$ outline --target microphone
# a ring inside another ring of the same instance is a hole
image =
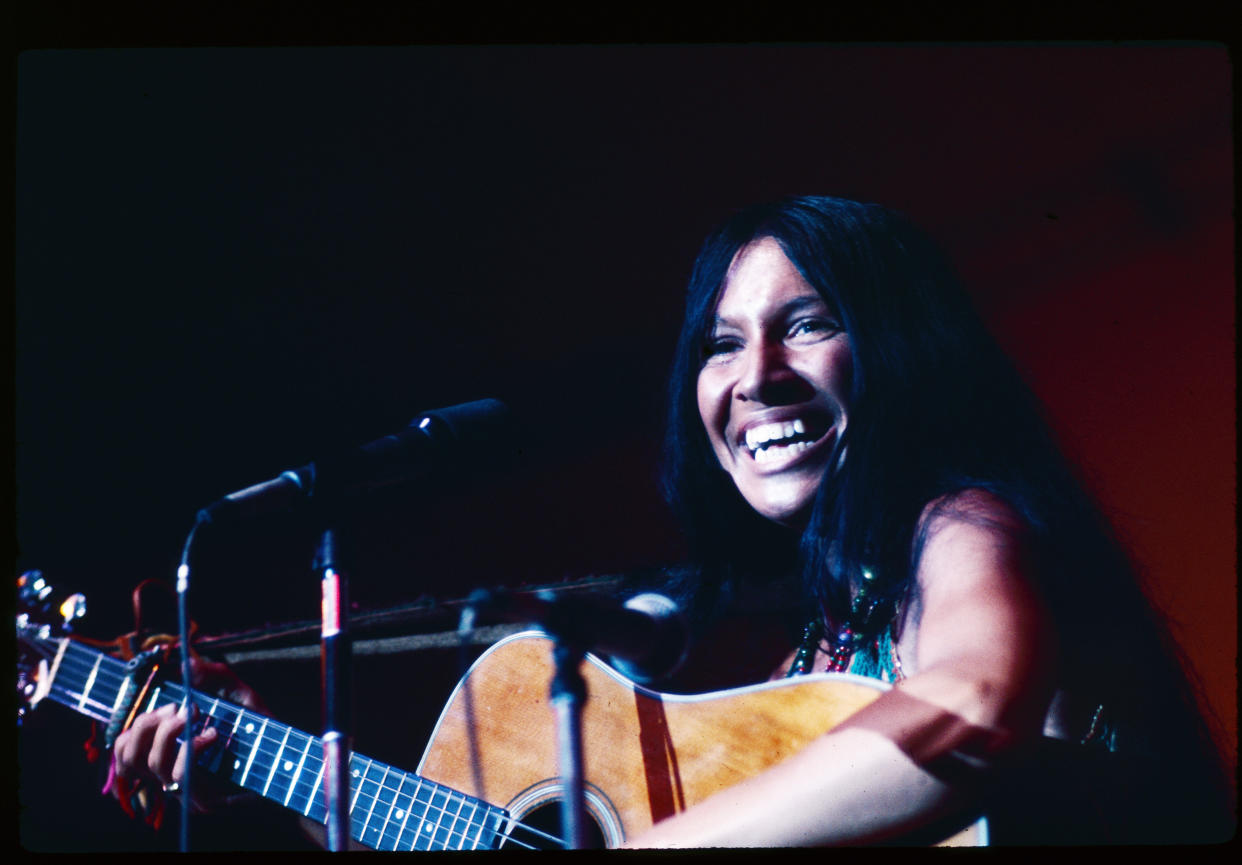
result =
[[[348,495],[417,478],[484,445],[489,444],[511,433],[510,414],[506,405],[495,399],[485,399],[430,411],[417,417],[403,430],[342,453],[284,472],[274,478],[227,495],[199,512],[199,520],[208,522],[233,517],[248,517],[291,508],[308,499],[334,502]]]
[[[468,601],[480,612],[492,613],[507,621],[536,623],[551,635],[583,650],[607,656],[614,668],[641,684],[659,679],[677,671],[687,654],[689,641],[688,628],[675,602],[663,595],[649,592],[637,595],[622,604],[603,595],[567,596],[546,589],[533,594],[516,593],[503,590],[477,590]]]

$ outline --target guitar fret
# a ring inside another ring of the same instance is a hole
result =
[[[64,658],[72,642],[68,638],[64,638],[59,641],[59,646],[52,662],[49,666],[48,675],[48,680],[54,684],[59,681],[60,675],[60,668]]]
[[[78,707],[79,711],[84,711],[87,702],[88,696],[93,687],[103,655],[101,655],[96,658],[94,663],[88,676],[79,700]]]
[[[117,691],[116,699],[113,701],[110,714],[113,716],[120,710],[128,690],[132,687],[131,680],[127,678],[123,678],[118,686]]]
[[[467,838],[467,830],[469,827],[469,820],[461,815],[467,801],[463,795],[452,821],[449,836],[451,838],[453,834],[461,835],[456,848],[460,850],[464,848]],[[459,829],[459,824],[463,824]]]
[[[314,739],[308,736],[307,741],[291,781],[284,800],[282,804],[288,807],[289,801],[295,790],[303,768],[305,764],[306,758]]]
[[[470,849],[477,850],[483,846],[488,828],[489,808],[480,800],[473,800],[470,821],[471,836],[470,841]]]
[[[501,835],[508,818],[508,813],[504,810],[488,805],[487,809],[491,817],[490,835],[488,845],[490,849],[494,849],[499,846],[495,840],[497,836]]]
[[[224,752],[217,745],[209,748],[197,758],[199,764],[204,766],[213,773],[217,771]],[[201,726],[200,732],[204,732],[208,729],[216,729],[219,736],[216,713],[220,706],[220,699],[216,697],[203,713],[204,717]]]
[[[404,778],[404,773],[391,767],[387,767],[387,774],[384,783],[376,794],[381,806],[382,817],[379,818],[379,825],[376,830],[375,842],[377,849],[383,844],[398,808],[398,792],[400,788],[400,779]],[[395,784],[388,779],[397,779]]]
[[[274,757],[271,769],[261,794],[267,797],[273,779],[276,775],[279,766],[280,756],[288,740],[292,728],[286,728],[284,735]]]
[[[410,836],[409,841],[402,844],[402,848],[408,850],[417,850],[426,820],[427,812],[426,803],[419,800],[419,796],[425,785],[424,779],[418,779],[414,793],[411,800],[410,813],[414,818],[409,828]]]
[[[431,843],[434,837],[435,826],[432,822],[434,802],[434,789],[428,789],[426,793],[426,799],[422,801],[423,807],[419,824],[415,829],[415,849],[431,849]],[[423,788],[418,793],[423,794]]]
[[[394,851],[398,849],[414,804],[414,795],[411,794],[409,803],[402,809],[404,813],[401,818],[401,825],[397,831],[393,846]],[[409,777],[408,775],[403,778],[398,790],[400,793],[400,788],[404,786]],[[421,785],[421,779],[416,779],[416,783],[415,792]]]
[[[325,762],[321,760],[319,770],[311,789],[311,793],[308,800],[304,816],[309,816],[311,808],[316,804],[316,797],[320,795],[321,785],[326,766]]]
[[[243,713],[238,710],[234,719],[233,725],[228,735],[225,740],[224,745],[225,750],[230,749],[235,739],[237,731],[241,721]],[[239,761],[235,761],[232,769],[236,769]]]
[[[438,813],[431,835],[434,842],[438,843],[441,849],[446,849],[448,846],[448,838],[443,823],[444,818],[447,814],[447,806],[449,799],[447,794],[437,789],[432,795],[432,801],[434,805],[437,797],[442,797],[442,802],[436,806]]]
[[[367,832],[370,827],[371,820],[374,815],[375,805],[381,801],[381,794],[384,788],[384,784],[389,773],[389,768],[385,766],[383,775],[378,783],[377,790],[375,794],[371,797],[370,805],[367,811],[367,815],[360,830],[359,839],[365,841]]]
[[[442,846],[446,849],[453,846],[453,839],[456,832],[455,830],[461,805],[459,802],[458,808],[451,813],[447,806],[442,817],[448,817],[448,821],[446,826],[440,825],[443,830],[442,841]],[[453,797],[449,794],[446,798],[446,805],[451,805],[453,801]]]
[[[355,806],[351,810],[351,831],[354,837],[360,840],[365,840],[367,824],[382,791],[382,781],[377,783],[372,774],[385,766],[369,760],[366,770],[362,772],[360,778],[355,770],[354,776],[357,780],[354,795]],[[358,812],[367,811],[365,816],[361,813],[354,813],[355,808]]]
[[[265,718],[261,726],[255,742],[251,743],[250,752],[243,772],[239,784],[244,787],[248,775],[258,752],[258,746],[267,724],[267,719]]]
[[[353,794],[348,809],[348,813],[352,815],[363,786],[361,780],[365,775],[356,768],[352,768],[352,764],[359,759],[356,755],[351,755],[350,760],[351,768],[350,777],[354,779],[359,779],[359,783],[354,785]]]
[[[446,849],[448,845],[444,832],[443,821],[447,813],[447,805],[449,801],[448,794],[437,787],[432,791],[430,801],[431,805],[437,812],[434,824],[429,828],[430,842],[438,845],[440,849]]]
[[[318,739],[310,739],[307,744],[307,748],[302,769],[299,773],[297,782],[290,796],[290,806],[308,815],[313,802],[316,791],[316,786],[319,782],[318,773],[322,772],[322,760],[316,751],[323,745]]]
[[[397,786],[394,791],[392,806],[386,818],[377,849],[382,849],[391,832],[393,836],[391,849],[395,851],[399,842],[401,833],[409,814],[408,804],[402,804],[404,795],[402,791],[408,779],[406,773],[401,773]],[[400,821],[400,825],[393,827],[393,821]]]
[[[365,817],[359,814],[355,814],[355,809],[365,807],[366,803],[372,801],[372,797],[366,793],[367,777],[373,767],[373,762],[368,760],[368,765],[363,771],[353,768],[350,774],[350,804],[348,810],[351,836],[357,838],[361,837],[361,830]],[[358,761],[365,759],[351,753],[350,758],[350,767],[356,766]]]
[[[455,844],[457,850],[463,848],[466,838],[465,830],[461,826],[464,820],[462,813],[467,801],[463,795],[460,800],[451,792],[448,797],[450,802],[456,802],[456,806],[451,815],[446,836],[448,843]],[[460,836],[455,843],[453,840],[455,836]]]
[[[232,765],[230,769],[230,780],[241,788],[242,782],[242,774],[246,768],[246,763],[239,755],[242,748],[253,747],[253,743],[249,738],[255,730],[255,723],[245,710],[235,707],[235,714],[225,746],[233,758]],[[246,726],[241,726],[244,721]]]
[[[414,829],[415,834],[412,849],[417,850],[432,850],[433,832],[434,827],[428,819],[426,814]]]
[[[471,805],[470,815],[466,820],[466,828],[463,832],[463,849],[468,836],[467,830],[471,828],[475,825],[474,821],[478,811],[478,802],[474,801]],[[479,837],[476,832],[472,840],[472,849],[477,849],[479,841]]]
[[[444,829],[443,843],[446,848],[453,846],[453,838],[456,833],[456,826],[461,808],[464,803],[464,799],[458,805],[457,809],[450,814],[447,807],[444,816],[448,816],[448,824]],[[451,805],[453,801],[453,796],[449,793],[446,797],[446,804]]]
[[[474,832],[471,849],[479,849],[484,838],[484,833],[487,827],[487,822],[488,810],[485,803],[477,799],[473,801],[471,822],[477,827]]]
[[[389,806],[382,819],[382,825],[377,831],[377,836],[375,845],[376,849],[380,849],[387,834],[390,823],[394,813],[397,809],[397,798],[400,784],[395,788],[381,787],[381,791],[392,789],[392,798],[385,803]],[[391,770],[391,767],[386,767],[385,782]],[[403,779],[405,773],[400,773]]]
[[[428,819],[431,794],[425,791],[429,788],[430,783],[420,778],[417,783],[411,806],[416,818],[414,826],[411,828],[412,836],[407,849],[428,849],[429,845],[426,840],[426,834],[430,826]]]

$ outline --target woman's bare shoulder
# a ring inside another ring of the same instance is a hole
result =
[[[971,487],[944,494],[930,501],[924,508],[919,519],[919,531],[928,537],[953,525],[962,523],[1007,534],[1024,535],[1028,530],[1028,524],[1016,507],[1000,495],[982,488]]]

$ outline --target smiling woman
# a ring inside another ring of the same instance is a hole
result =
[[[817,844],[909,839],[941,822],[987,813],[998,843],[1221,841],[1233,831],[1228,786],[1166,631],[1144,598],[1131,566],[1056,446],[1036,400],[985,329],[938,249],[903,218],[881,207],[827,197],[801,197],[743,209],[708,238],[695,265],[671,382],[665,490],[687,529],[692,562],[666,572],[662,586],[687,608],[696,635],[691,656],[669,687],[694,691],[820,671],[847,671],[895,683],[891,691],[775,768],[656,826],[631,845],[707,846]]]

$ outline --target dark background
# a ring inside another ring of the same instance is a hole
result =
[[[655,487],[663,380],[690,265],[701,237],[735,206],[787,193],[829,193],[879,202],[907,212],[946,245],[988,319],[1034,384],[1064,442],[1147,574],[1201,678],[1230,756],[1236,754],[1236,631],[1232,65],[1226,48],[1212,43],[1086,44],[112,48],[25,51],[17,60],[16,285],[16,564],[90,597],[83,633],[104,639],[130,629],[129,592],[143,578],[172,579],[195,510],[219,497],[336,449],[401,429],[419,410],[495,395],[538,419],[540,434],[516,469],[464,485],[423,484],[360,506],[343,534],[357,615],[425,598],[455,599],[480,586],[546,583],[622,571],[676,558],[680,544]],[[38,851],[173,848],[176,836],[150,834],[94,792],[96,771],[80,755],[88,724],[59,707],[42,707],[22,729],[18,757],[22,844]],[[275,520],[204,538],[192,579],[191,614],[209,635],[315,618],[314,533],[295,520]],[[369,660],[359,673],[357,748],[412,769],[458,670],[450,655]],[[283,720],[318,730],[318,661],[241,665]]]

